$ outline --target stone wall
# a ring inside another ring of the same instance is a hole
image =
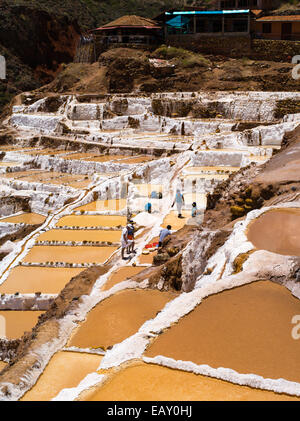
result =
[[[204,36],[200,34],[188,34],[184,35],[169,35],[165,43],[172,46],[185,48],[196,52],[210,54],[228,55],[234,57],[243,57],[248,56],[251,52],[251,41],[250,37],[244,36],[230,36],[226,37],[218,36]]]
[[[291,62],[291,58],[296,55],[300,55],[300,41],[295,41],[273,40],[264,40],[256,39],[252,41],[252,47],[251,58],[256,59],[278,61]]]
[[[255,39],[251,40],[251,38],[246,36],[238,36],[240,37],[230,36],[225,37],[217,36],[204,36],[200,34],[188,34],[184,35],[169,35],[165,44],[184,48],[201,53],[227,55],[231,57],[248,57],[257,60],[265,60],[290,62],[292,57],[296,55],[300,55],[300,41],[268,40]]]

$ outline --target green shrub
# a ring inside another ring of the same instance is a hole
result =
[[[191,51],[186,50],[182,48],[178,48],[170,46],[162,45],[153,52],[153,57],[172,61],[175,64],[184,68],[203,67],[208,67],[210,64],[209,60],[206,59],[200,54],[195,53]]]

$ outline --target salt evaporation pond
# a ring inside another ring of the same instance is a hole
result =
[[[8,339],[17,339],[23,336],[24,333],[29,331],[30,332],[37,322],[39,316],[44,313],[40,311],[14,311],[8,310],[4,311],[0,311],[1,326],[5,319],[5,337]]]
[[[89,242],[119,242],[121,237],[121,230],[86,230],[64,229],[54,229],[46,232],[40,235],[37,239],[37,241],[45,241],[78,242],[88,241]]]
[[[112,374],[109,378],[103,385],[93,388],[81,395],[80,400],[90,401],[182,401],[271,401],[300,400],[300,398],[293,397],[286,395],[255,389],[245,386],[241,386],[220,380],[178,370],[171,369],[157,365],[140,362]]]
[[[67,226],[72,227],[93,227],[97,226],[108,227],[112,227],[125,226],[127,222],[127,217],[123,216],[113,215],[79,215],[81,216],[73,215],[62,217],[56,225],[56,226],[61,227]]]
[[[143,323],[152,318],[164,307],[167,302],[178,296],[172,292],[160,292],[157,290],[134,290],[130,289],[118,293],[100,303],[88,313],[86,320],[75,332],[69,342],[69,346],[74,346],[82,348],[87,348],[96,347],[106,348],[122,341],[136,332]]]
[[[283,208],[268,211],[264,213],[252,222],[249,226],[247,233],[248,238],[257,249],[261,249],[284,255],[296,256],[300,256],[300,208]]]
[[[80,353],[63,351],[55,354],[38,380],[35,386],[24,395],[21,401],[48,401],[54,398],[62,389],[75,387],[84,379],[86,375],[96,370],[100,364],[102,357],[98,355],[94,355],[85,353]]]
[[[113,247],[73,246],[35,246],[28,253],[23,260],[23,262],[40,263],[55,262],[74,263],[78,264],[85,263],[92,263],[101,264],[105,262],[112,254],[119,247]]]
[[[103,287],[102,290],[108,290],[118,283],[119,283],[126,280],[127,278],[131,278],[145,269],[145,267],[141,267],[137,266],[136,267],[130,266],[126,266],[118,269],[110,276],[108,280]]]
[[[0,285],[0,293],[9,294],[14,294],[18,292],[22,294],[27,294],[39,292],[46,294],[58,294],[72,278],[84,270],[83,268],[60,268],[38,267],[31,267],[19,266],[12,269],[6,281]]]
[[[146,352],[147,356],[152,357],[161,355],[179,360],[191,361],[197,364],[207,364],[214,368],[223,367],[233,369],[240,373],[250,373],[257,374],[266,378],[276,379],[281,378],[296,382],[300,382],[300,341],[294,340],[291,334],[292,326],[291,321],[293,316],[300,313],[300,302],[284,287],[268,281],[259,281],[214,295],[208,297],[190,313],[156,339]]]
[[[46,217],[45,216],[34,213],[25,213],[17,215],[1,219],[0,222],[12,223],[17,224],[21,224],[21,223],[30,225],[41,224],[45,221]]]
[[[85,205],[79,207],[74,210],[77,211],[94,212],[101,211],[109,210],[112,211],[117,211],[122,210],[126,207],[127,201],[126,199],[109,199],[107,200],[98,200]]]

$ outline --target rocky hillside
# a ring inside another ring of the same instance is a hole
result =
[[[207,90],[238,91],[299,91],[300,81],[292,79],[293,64],[251,60],[247,58],[237,59],[211,55],[202,55],[181,49],[160,47],[152,53],[131,49],[119,48],[108,51],[100,55],[98,63],[90,64],[74,63],[67,65],[54,81],[40,89],[43,92],[90,94],[95,92],[99,93],[134,92],[148,93],[170,91],[174,92]],[[167,59],[165,67],[154,67],[152,59]],[[169,53],[165,56],[165,51]]]
[[[23,91],[31,90],[51,81],[60,72],[63,63],[70,63],[73,59],[78,37],[81,32],[114,19],[125,14],[136,14],[150,17],[154,17],[162,11],[168,8],[187,6],[203,6],[211,7],[215,0],[120,0],[73,0],[0,0],[0,54],[5,56],[7,61],[7,81],[0,80],[0,112],[14,95]],[[278,1],[276,6],[286,8],[295,7],[298,2],[292,1]]]

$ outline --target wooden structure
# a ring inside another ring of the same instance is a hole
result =
[[[271,16],[265,16],[260,18],[256,20],[256,38],[276,40],[282,40],[295,41],[300,40],[300,15],[290,15],[286,16],[280,15],[273,15]]]
[[[162,41],[162,28],[153,20],[146,18],[133,15],[124,16],[91,31],[96,36],[96,42],[102,44],[104,48],[114,45],[131,45],[135,44],[140,45],[159,45]]]

